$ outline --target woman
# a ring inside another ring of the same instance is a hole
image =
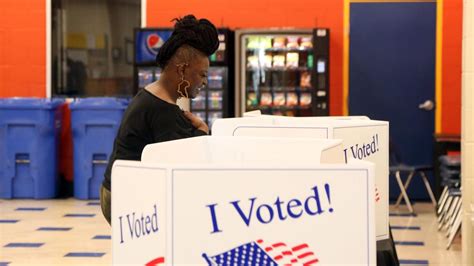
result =
[[[205,135],[209,134],[209,128],[201,119],[189,112],[183,112],[176,104],[178,98],[195,98],[203,87],[207,85],[207,74],[209,66],[208,57],[216,51],[219,45],[218,33],[214,25],[206,19],[197,19],[192,15],[188,15],[183,18],[173,20],[176,21],[172,35],[161,47],[156,58],[156,63],[163,69],[159,80],[149,85],[137,93],[126,110],[114,143],[114,148],[105,173],[105,177],[101,189],[101,205],[104,216],[110,225],[111,207],[111,171],[114,161],[118,159],[129,160],[140,160],[143,149],[148,144],[178,139]]]

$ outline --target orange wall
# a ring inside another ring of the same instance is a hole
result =
[[[324,0],[303,0],[296,3],[286,0],[229,0],[225,1],[213,0],[191,0],[181,4],[176,1],[147,0],[147,26],[168,27],[172,25],[171,20],[176,17],[191,13],[199,17],[206,17],[220,27],[241,28],[280,27],[303,27],[310,28],[318,26],[331,28],[330,51],[330,80],[331,84],[330,99],[330,115],[342,115],[342,80],[343,0],[328,1]],[[460,133],[461,77],[461,68],[462,0],[444,0],[443,19],[443,41],[442,104],[442,133]]]
[[[312,28],[317,27],[326,27],[330,29],[330,84],[331,88],[330,95],[330,111],[332,115],[342,115],[342,54],[343,0],[300,0],[296,2],[285,0],[197,0],[177,1],[147,0],[147,26],[154,27],[171,27],[173,18],[192,13],[199,18],[204,17],[210,20],[219,27],[244,28],[287,27]]]
[[[441,133],[461,134],[461,84],[462,62],[462,21],[463,14],[462,7],[463,5],[462,0],[444,0],[443,19],[443,34],[442,57],[442,124]]]
[[[46,10],[45,8],[46,4],[44,0],[0,0],[0,97],[25,96],[30,96],[45,97],[46,83]]]
[[[331,31],[331,63],[330,70],[331,94],[330,111],[332,115],[342,115],[342,34],[343,0],[330,1],[322,0],[301,0],[295,6],[292,1],[284,0],[225,0],[196,0],[178,1],[148,0],[147,25],[152,26],[172,26],[170,20],[174,17],[192,13],[199,17],[206,17],[218,25],[234,28],[273,27],[328,27]],[[25,96],[45,97],[46,51],[45,43],[46,29],[44,0],[0,0],[0,97]],[[462,27],[462,0],[444,0],[443,21],[442,123],[442,133],[460,133],[461,85]]]

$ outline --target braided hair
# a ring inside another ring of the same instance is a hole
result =
[[[180,47],[189,46],[199,51],[205,55],[208,56],[212,55],[219,47],[218,33],[216,27],[207,19],[198,19],[193,15],[186,15],[185,17],[173,19],[175,20],[174,30],[171,36],[163,45],[159,50],[156,59],[158,66],[164,69],[168,63],[178,50]]]

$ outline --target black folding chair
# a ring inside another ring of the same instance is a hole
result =
[[[391,140],[389,146],[389,166],[390,175],[393,175],[395,177],[401,191],[400,195],[399,195],[395,204],[397,208],[400,204],[403,197],[410,213],[414,213],[412,205],[407,193],[407,190],[414,176],[420,176],[424,183],[431,200],[434,207],[436,207],[436,201],[432,190],[425,172],[433,171],[433,165],[408,165],[403,163],[396,147]],[[405,183],[402,182],[401,175],[406,173],[407,179]]]

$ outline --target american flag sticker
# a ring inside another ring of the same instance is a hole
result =
[[[144,265],[146,266],[153,266],[164,265],[165,259],[164,257],[159,257],[155,259],[154,259],[149,262]]]
[[[204,253],[203,255],[209,266],[219,266],[242,265],[250,265],[254,266],[267,265],[271,266],[282,265],[289,266],[294,264],[307,266],[316,264],[319,260],[315,256],[307,244],[302,244],[294,246],[289,246],[282,242],[279,242],[271,244],[264,243],[264,240],[257,240],[242,245],[220,254],[213,256],[209,256]]]

